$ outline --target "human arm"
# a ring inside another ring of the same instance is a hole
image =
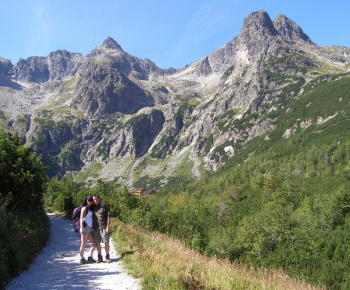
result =
[[[84,216],[85,218],[86,207],[84,207],[81,209],[80,220],[80,234],[83,234],[84,232]]]
[[[106,232],[109,233],[109,227],[110,221],[110,217],[108,214],[107,219],[107,221]]]

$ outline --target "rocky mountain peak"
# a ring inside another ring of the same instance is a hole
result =
[[[167,183],[178,171],[179,166],[188,160],[193,161],[193,168],[184,174],[200,179],[202,170],[217,170],[246,142],[263,134],[269,135],[277,126],[277,117],[286,105],[288,99],[296,97],[306,86],[306,79],[319,78],[325,67],[331,66],[340,73],[349,70],[350,48],[336,47],[321,48],[316,45],[309,45],[311,41],[298,25],[280,13],[273,22],[265,11],[256,11],[246,17],[241,32],[228,43],[210,54],[182,69],[160,69],[151,61],[130,55],[113,39],[109,37],[87,55],[58,50],[45,57],[33,57],[22,59],[13,66],[9,60],[0,58],[0,87],[9,87],[13,90],[0,88],[0,124],[10,129],[19,130],[36,152],[42,153],[44,163],[53,165],[50,176],[82,171],[88,183],[96,178],[89,175],[91,168],[101,168],[95,177],[124,182],[131,186],[136,176],[144,182],[149,179],[162,177],[161,184]],[[147,163],[148,155],[154,162],[160,162],[156,165]]]
[[[49,55],[49,58],[62,57],[70,57],[71,55],[71,53],[65,50],[57,50],[53,52],[52,51]]]
[[[296,23],[285,16],[286,15],[279,14],[275,19],[273,23],[273,24],[275,28],[278,32],[286,41],[291,42],[295,42],[301,39],[302,40],[307,42],[312,43],[311,39],[304,33],[301,27],[296,24]]]
[[[109,37],[103,42],[102,48],[103,46],[106,49],[111,49],[120,50],[124,50],[121,47],[113,38]]]
[[[30,57],[25,60],[21,59],[13,66],[9,72],[9,77],[10,75],[11,80],[18,82],[30,84],[28,83],[43,83],[49,80],[49,74],[50,76],[49,70],[47,64],[47,59],[43,57],[39,57],[33,56],[35,57]]]
[[[1,56],[0,58],[0,75],[6,75],[8,71],[9,71],[12,66],[12,64],[10,60],[2,58]]]
[[[264,38],[269,35],[269,36],[273,36],[278,34],[278,33],[275,28],[271,19],[267,12],[261,10],[261,11],[252,12],[249,16],[245,18],[241,32],[241,34],[247,34],[252,38],[256,38],[253,36],[258,36],[258,38],[262,37]]]

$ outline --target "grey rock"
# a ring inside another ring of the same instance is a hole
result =
[[[285,15],[279,14],[275,19],[273,23],[274,27],[283,38],[285,40],[291,43],[297,42],[301,40],[306,41],[304,42],[312,43],[311,39],[305,34],[300,26],[299,26],[294,22],[286,17]]]
[[[11,61],[7,59],[1,58],[0,56],[0,76],[6,76],[9,70],[11,69],[12,65]]]

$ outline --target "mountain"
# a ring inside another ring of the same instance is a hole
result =
[[[43,162],[51,167],[47,173],[51,176],[73,175],[78,181],[92,183],[101,178],[122,182],[130,186],[157,187],[166,184],[178,184],[198,180],[209,172],[216,171],[239,152],[246,150],[252,140],[261,137],[263,141],[273,138],[287,138],[299,130],[304,130],[321,119],[325,122],[340,112],[338,108],[321,115],[309,115],[297,120],[291,119],[286,123],[280,123],[286,114],[291,115],[290,100],[300,100],[321,83],[350,78],[350,47],[320,47],[311,40],[296,23],[280,13],[273,22],[265,11],[257,11],[248,15],[239,34],[226,44],[210,54],[181,69],[159,69],[150,59],[141,59],[126,53],[115,40],[109,38],[87,55],[58,50],[45,57],[31,57],[13,64],[9,61],[0,57],[0,126],[19,132],[26,144],[42,155]],[[317,102],[310,102],[309,107],[317,106]]]

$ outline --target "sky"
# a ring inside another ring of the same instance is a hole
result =
[[[320,46],[338,45],[350,47],[350,0],[322,0],[201,0],[88,0],[0,0],[0,34],[1,38],[0,57],[11,60],[12,64],[32,56],[46,57],[52,52],[60,49],[85,55],[90,53],[95,47],[100,46],[107,37],[111,37],[119,43],[123,50],[132,55],[143,59],[148,58],[160,68],[181,68],[211,53],[231,40],[239,34],[245,18],[253,11],[265,10],[273,21],[278,14],[283,14],[300,26],[313,42]]]

